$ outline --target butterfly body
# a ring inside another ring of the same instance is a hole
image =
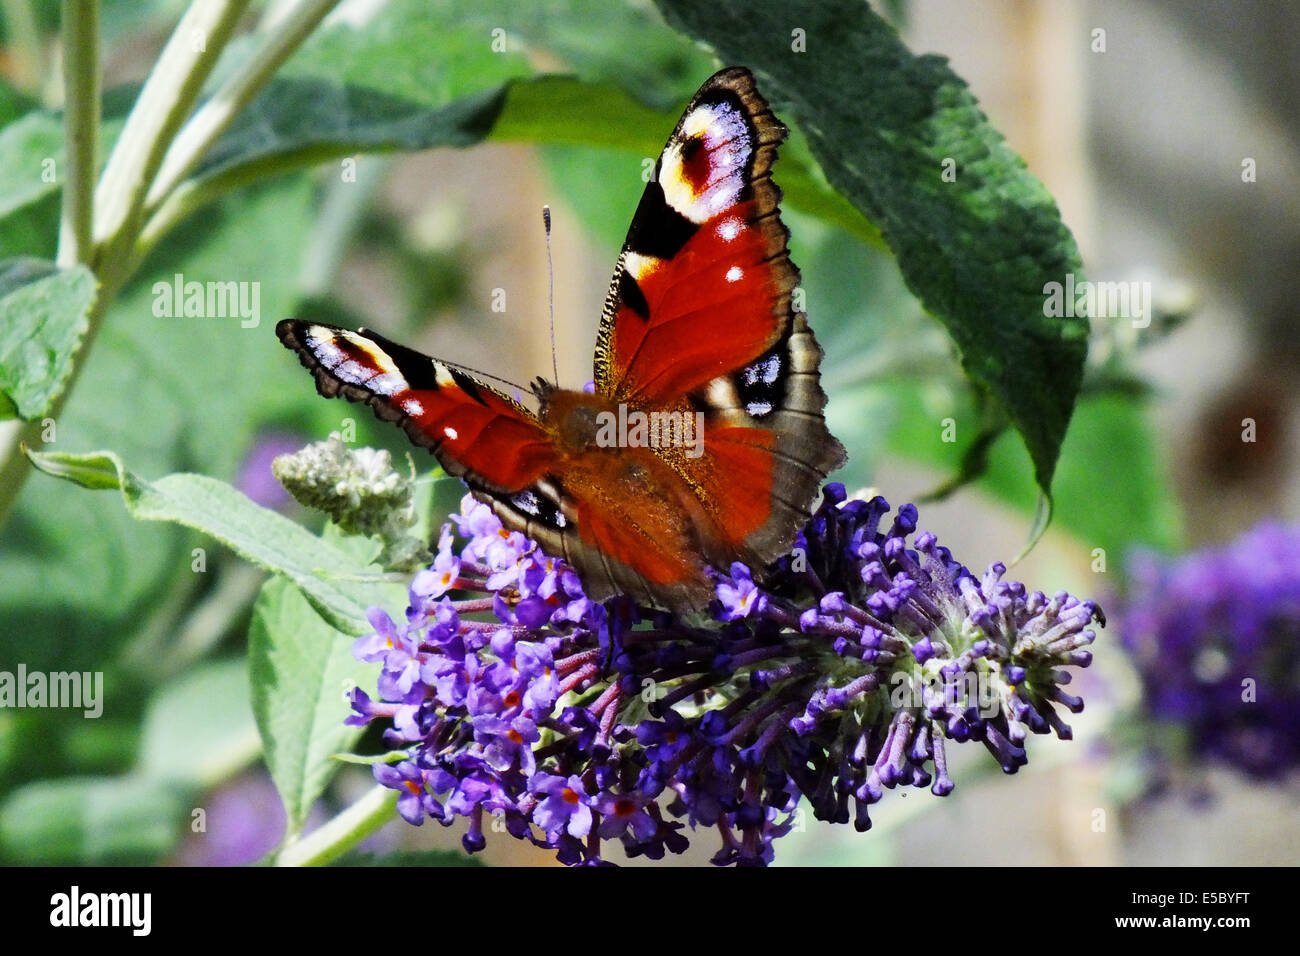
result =
[[[507,527],[521,531],[577,568],[593,600],[619,591],[677,611],[701,610],[712,596],[707,567],[725,569],[735,560],[759,569],[789,550],[827,473],[843,462],[843,449],[825,427],[818,369],[822,353],[793,297],[799,276],[789,257],[769,169],[785,133],[742,68],[717,73],[700,88],[667,143],[638,207],[607,295],[596,351],[593,391],[568,390],[538,380],[535,412],[466,373],[364,329],[356,332],[295,320],[280,322],[276,333],[315,375],[319,392],[369,404],[379,417],[397,423],[495,511]]]

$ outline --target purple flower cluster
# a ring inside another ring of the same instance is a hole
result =
[[[951,792],[944,743],[979,740],[1009,774],[1025,763],[1028,733],[1071,734],[1056,708],[1079,712],[1083,702],[1061,690],[1071,677],[1062,667],[1089,665],[1095,605],[1060,592],[1051,598],[1004,580],[1000,563],[976,578],[928,533],[916,534],[916,508],[906,505],[888,522],[885,500],[847,500],[842,486],[832,484],[788,555],[761,572],[738,564],[717,580],[714,621],[692,620],[642,607],[623,595],[597,605],[585,597],[577,575],[521,536],[503,528],[490,509],[467,496],[454,520],[466,542],[457,554],[449,525],[443,529],[436,562],[412,580],[407,618],[399,624],[377,609],[370,613],[375,631],[356,642],[357,656],[382,663],[378,701],[355,690],[353,723],[388,720],[387,743],[406,752],[403,762],[375,766],[377,780],[399,791],[398,812],[411,823],[468,817],[467,850],[482,849],[486,813],[496,829],[555,850],[564,863],[602,863],[602,841],[618,839],[628,855],[657,858],[686,849],[689,831],[713,827],[721,836],[717,864],[765,864],[772,859],[772,841],[801,823],[796,805],[805,798],[815,818],[869,828],[868,807],[898,785]]]
[[[1141,673],[1146,710],[1154,717],[1183,727],[1192,757],[1222,761],[1257,779],[1281,779],[1300,764],[1300,557],[1300,529],[1265,522],[1225,547],[1205,550],[1172,560],[1142,553],[1129,563],[1129,591],[1121,622],[1122,639]]]

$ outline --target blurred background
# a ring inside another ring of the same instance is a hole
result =
[[[895,22],[912,51],[947,56],[997,128],[1056,198],[1094,280],[1151,282],[1157,314],[1149,329],[1098,319],[1083,393],[1056,472],[1054,525],[1010,576],[1049,592],[1061,588],[1122,608],[1127,564],[1136,548],[1170,555],[1224,543],[1263,518],[1300,521],[1300,326],[1290,285],[1300,258],[1300,6],[1263,0],[984,0],[901,0],[872,7]],[[117,302],[60,425],[59,447],[79,451],[109,446],[147,477],[187,468],[235,482],[267,504],[285,506],[268,474],[270,456],[356,421],[359,441],[406,453],[402,440],[342,403],[323,403],[271,330],[286,315],[371,327],[424,351],[522,383],[551,370],[542,204],[552,206],[555,328],[560,382],[574,388],[589,380],[596,328],[614,260],[642,187],[643,153],[610,145],[486,143],[468,149],[358,158],[351,176],[335,164],[278,180],[201,212],[155,253]],[[111,669],[113,702],[102,720],[0,711],[0,839],[7,861],[248,862],[275,846],[284,817],[258,758],[240,658],[259,574],[211,545],[209,574],[190,574],[188,554],[202,539],[174,527],[131,522],[116,498],[33,477],[0,540],[0,670],[21,657],[30,669]],[[1033,738],[1028,768],[1005,778],[983,752],[954,754],[956,792],[941,801],[922,791],[890,794],[873,811],[873,832],[811,824],[777,843],[777,865],[1297,863],[1300,829],[1295,777],[1258,784],[1225,766],[1183,766],[1154,794],[1148,735],[1116,732],[1140,719],[1142,686],[1112,620],[1072,689],[1088,701],[1071,742]],[[939,501],[918,501],[954,476],[985,420],[945,334],[906,290],[889,253],[789,206],[790,252],[803,274],[810,320],[824,348],[829,422],[852,456],[839,480],[921,506],[921,523],[973,569],[1018,554],[1030,535],[1037,499],[1027,453],[1011,431],[992,441],[985,474]],[[555,71],[618,84],[661,115],[666,138],[684,101],[717,66],[708,53],[663,25],[649,4],[559,5],[548,15],[426,4],[447,17],[432,41],[467,50],[497,24],[525,40],[506,54],[518,72]],[[131,778],[194,701],[224,700],[200,773],[210,793],[208,834],[195,839],[165,802],[121,816],[131,792],[108,782]],[[150,312],[152,282],[176,273],[261,282],[261,328],[159,327]],[[1,72],[10,89],[58,106],[57,4],[4,0]],[[163,1],[105,3],[106,90],[142,81],[184,4]],[[0,255],[52,255],[58,206],[45,200],[5,220]],[[458,847],[459,832],[392,822],[374,846]],[[488,863],[548,864],[550,855],[500,837],[482,855]],[[320,819],[370,787],[367,770],[348,767],[336,781]],[[326,28],[386,15],[380,2],[342,2]],[[93,815],[117,835],[90,846]],[[703,864],[712,851],[705,841],[681,862]],[[957,422],[958,442],[941,438],[947,418]],[[1255,441],[1242,441],[1244,419],[1255,421]],[[41,806],[43,829],[23,823]],[[447,81],[473,87],[473,70]],[[278,15],[270,3],[249,20]],[[787,151],[804,154],[797,130]]]

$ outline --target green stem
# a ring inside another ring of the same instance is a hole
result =
[[[62,0],[63,29],[64,133],[67,161],[67,174],[63,185],[61,226],[57,262],[63,268],[90,261],[92,248],[94,182],[98,171],[101,88],[99,44],[100,0]]]
[[[95,239],[100,246],[99,262],[120,257],[122,247],[133,243],[145,196],[178,129],[190,113],[221,52],[250,0],[196,0],[181,18],[140,93],[107,164],[95,195],[97,217]]]
[[[150,212],[169,195],[275,72],[338,2],[338,0],[301,0],[286,17],[271,28],[261,45],[239,72],[229,78],[197,111],[172,142],[163,159],[156,180],[149,189],[145,204]]]
[[[334,818],[304,837],[288,844],[275,857],[276,866],[321,866],[335,860],[393,818],[397,795],[397,791],[377,785],[359,800]]]
[[[66,186],[64,211],[70,229],[61,236],[60,262],[76,248],[77,261],[90,261],[98,275],[101,285],[68,380],[46,417],[57,420],[76,381],[111,300],[129,278],[139,261],[131,257],[142,203],[170,140],[190,110],[220,51],[250,0],[196,0],[182,17],[141,92],[109,158],[95,191],[89,213],[81,204],[79,190],[85,187],[84,179]],[[41,423],[14,420],[0,423],[0,528],[4,525],[31,469],[19,450],[22,445],[40,444]],[[66,69],[73,77],[65,107],[71,116],[64,123],[83,123],[92,109],[98,114],[98,102],[73,104],[73,96],[86,93],[84,62],[97,63],[97,56],[71,46],[72,42],[85,43],[87,34],[78,11],[69,17],[65,8]],[[78,145],[69,132],[69,162],[84,171],[91,162],[83,151],[87,141],[84,128]],[[87,218],[92,226],[89,243],[78,242],[76,232]],[[66,7],[85,7],[74,0],[65,0]],[[69,219],[69,202],[78,211]],[[93,36],[97,38],[97,0]]]
[[[171,197],[173,189],[232,120],[338,0],[303,0],[284,18],[268,30],[267,38],[249,63],[211,98],[178,136],[178,132],[250,0],[195,0],[181,19],[145,83],[112,152],[94,193],[91,245],[78,248],[78,254],[92,262],[101,286],[68,381],[46,417],[58,419],[112,300],[139,267],[147,251],[185,216],[179,214],[150,222],[149,235],[140,243],[146,196],[152,196],[154,205]],[[19,447],[39,444],[42,424],[15,420],[0,422],[0,524],[2,528],[31,470]],[[166,175],[156,184],[161,167]]]

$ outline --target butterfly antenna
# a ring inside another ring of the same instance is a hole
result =
[[[542,210],[548,262],[548,307],[550,319],[550,331],[554,379],[557,389],[559,385],[554,308],[554,278],[551,247],[551,214],[549,205],[544,205]]]

